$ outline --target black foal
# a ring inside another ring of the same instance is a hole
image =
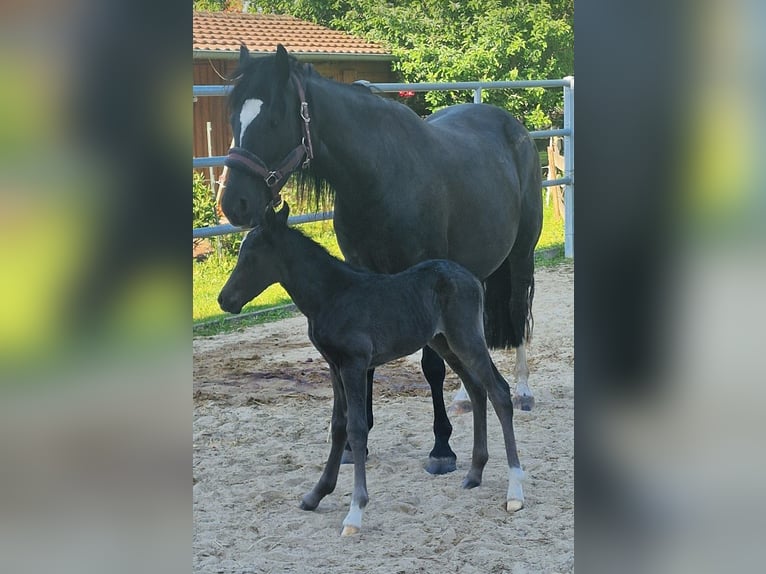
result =
[[[523,507],[522,472],[518,458],[512,422],[513,410],[509,386],[494,366],[485,343],[483,320],[483,290],[479,281],[459,264],[445,260],[428,260],[396,275],[377,274],[357,269],[333,257],[319,245],[286,224],[289,209],[286,203],[279,213],[268,207],[263,226],[251,230],[242,243],[237,264],[219,296],[219,304],[226,312],[239,313],[244,305],[272,284],[280,282],[308,320],[309,338],[330,365],[334,395],[331,450],[323,473],[315,487],[302,498],[301,508],[314,510],[323,497],[334,491],[346,440],[351,445],[354,458],[354,486],[350,509],[344,521],[342,535],[358,533],[368,500],[365,466],[367,438],[367,374],[369,369],[410,354],[427,345],[434,349],[461,378],[473,404],[474,440],[471,468],[463,482],[465,489],[479,486],[488,457],[486,418],[488,396],[501,423],[509,468],[509,483],[506,500],[506,511],[513,512]]]

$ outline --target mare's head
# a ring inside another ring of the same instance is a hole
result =
[[[241,243],[237,262],[235,267],[219,295],[218,300],[221,309],[230,313],[239,314],[243,306],[256,297],[272,284],[279,282],[279,252],[277,248],[275,234],[287,225],[287,218],[289,214],[289,207],[285,201],[281,210],[277,212],[269,205],[263,214],[263,223],[250,231]]]
[[[234,143],[226,162],[229,167],[228,177],[221,201],[221,209],[231,223],[238,226],[260,226],[266,206],[273,202],[277,205],[279,192],[293,171],[302,164],[307,150],[304,144],[305,123],[301,116],[299,85],[302,80],[302,66],[279,44],[275,55],[252,58],[244,44],[240,50],[240,59],[236,74],[237,79],[229,98],[230,118]]]

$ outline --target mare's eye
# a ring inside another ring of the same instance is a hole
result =
[[[270,119],[270,126],[273,128],[277,127],[279,123],[279,122],[278,118],[274,117]]]

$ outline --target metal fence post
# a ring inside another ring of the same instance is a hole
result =
[[[571,181],[565,185],[564,201],[565,205],[565,244],[564,253],[566,258],[574,258],[574,205],[573,201],[574,187],[574,77],[568,76],[564,78],[570,84],[563,87],[564,107],[564,129],[569,131],[568,135],[564,135],[564,177]]]
[[[473,91],[473,99],[474,103],[482,103],[482,89],[483,88],[479,87]]]

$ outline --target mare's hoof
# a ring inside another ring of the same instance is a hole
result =
[[[316,509],[318,505],[318,503],[313,503],[307,499],[306,495],[301,499],[300,505],[300,509],[308,511],[312,511]]]
[[[523,501],[519,500],[508,500],[506,504],[506,509],[508,513],[513,513],[523,508]]]
[[[530,395],[513,395],[513,405],[515,409],[523,411],[531,411],[535,405],[535,401],[534,396]]]
[[[451,415],[459,415],[467,413],[472,412],[472,405],[470,400],[460,400],[456,401],[453,401],[448,408],[447,412]]]
[[[447,474],[456,470],[456,458],[444,457],[429,457],[429,460],[424,469],[430,474],[435,475]]]
[[[466,477],[461,484],[462,488],[467,489],[471,489],[477,487],[481,484],[481,481],[470,477]]]
[[[357,527],[350,525],[348,525],[343,528],[341,535],[342,537],[354,535],[359,533],[360,529]]]
[[[354,464],[353,452],[350,450],[344,450],[342,455],[341,464]],[[369,455],[369,451],[367,448],[365,457],[365,461],[368,461]]]

